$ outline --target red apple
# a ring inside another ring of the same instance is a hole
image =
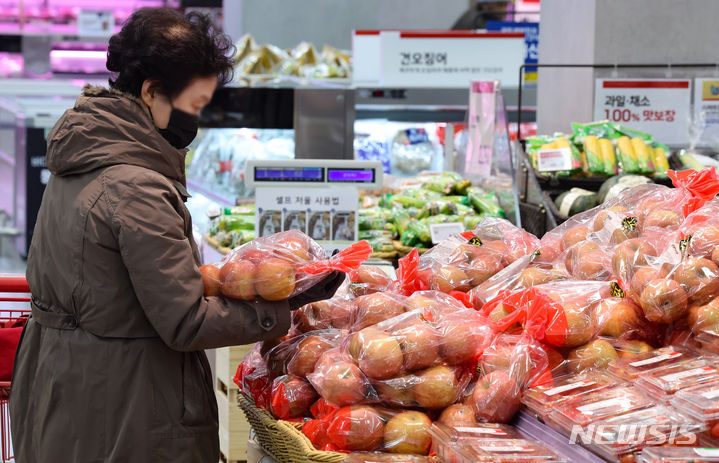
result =
[[[358,330],[366,327],[371,326],[404,313],[404,308],[402,303],[395,296],[384,293],[376,293],[358,297],[354,302],[356,307],[355,313],[354,328]]]
[[[685,289],[689,297],[689,301],[696,304],[702,304],[708,302],[714,298],[719,290],[719,268],[710,260],[700,257],[689,257],[682,262],[676,270],[674,277]]]
[[[641,327],[640,308],[627,299],[618,300],[614,299],[605,299],[600,302],[595,310],[598,319],[605,321],[604,326],[600,334],[604,336],[619,338],[633,332],[637,331]]]
[[[476,418],[482,421],[497,423],[505,423],[509,421],[519,409],[521,404],[520,399],[521,390],[513,378],[505,371],[498,370],[490,373],[478,381],[471,395],[468,400],[474,411]]]
[[[647,256],[656,256],[657,252],[653,246],[642,238],[635,238],[623,242],[617,246],[614,250],[612,258],[612,265],[614,272],[624,280],[630,281],[637,267],[647,266]]]
[[[382,445],[384,430],[384,423],[379,413],[373,408],[369,406],[348,406],[340,409],[335,413],[328,427],[328,434],[331,440],[342,450],[357,451],[373,451]]]
[[[220,293],[220,269],[214,265],[204,265],[199,267],[204,287],[204,296],[209,297],[218,296]]]
[[[462,404],[454,404],[445,409],[441,414],[438,421],[450,427],[471,427],[476,425],[476,421],[473,410],[470,406]]]
[[[468,291],[471,287],[471,279],[464,270],[455,266],[446,265],[439,268],[435,273],[432,288],[447,293],[455,290],[462,291]]]
[[[255,287],[260,296],[269,301],[274,301],[285,300],[291,295],[295,288],[295,273],[291,264],[284,260],[276,258],[271,258],[258,263],[255,280]]]
[[[306,380],[291,375],[287,375],[275,379],[272,386],[271,412],[276,418],[285,420],[309,415],[309,408],[317,399],[317,394],[310,384]]]
[[[587,369],[604,369],[610,362],[618,357],[617,352],[609,342],[601,339],[596,339],[585,345],[571,351],[568,356],[569,365],[575,374]]]
[[[333,343],[326,339],[320,336],[313,335],[305,338],[298,344],[296,353],[289,362],[287,367],[289,373],[300,377],[305,377],[314,370],[316,364],[322,353],[334,347]]]
[[[663,228],[670,228],[679,226],[682,220],[680,216],[677,212],[671,210],[658,208],[650,211],[645,217],[643,223],[643,229],[645,230],[652,227]]]
[[[647,285],[642,293],[640,300],[642,309],[646,317],[649,321],[663,323],[669,323],[678,319],[685,315],[687,310],[688,298],[686,292],[678,282],[668,279],[658,279],[652,281]]]
[[[584,226],[576,226],[571,228],[565,232],[560,241],[560,250],[564,251],[568,249],[572,246],[578,243],[582,242],[586,240],[589,232],[588,228]]]
[[[466,266],[463,269],[466,274],[470,279],[470,286],[474,287],[482,283],[497,273],[504,268],[504,266],[501,260],[501,256],[489,254],[484,254],[476,257]]]
[[[405,369],[412,371],[426,368],[433,365],[439,358],[439,339],[435,331],[429,323],[425,322],[418,318],[411,320],[407,323],[401,325],[391,333],[400,341],[400,346],[404,355],[404,365]]]
[[[363,374],[357,366],[351,363],[344,361],[340,361],[321,369],[322,370],[318,372],[316,367],[315,373],[320,373],[315,380],[322,396],[328,402],[340,406],[351,405],[360,402],[366,397],[368,390],[368,384]]]
[[[689,309],[688,323],[693,332],[697,332],[708,329],[715,329],[719,324],[719,298],[716,298],[706,304],[701,306],[694,306]]]
[[[432,422],[426,414],[416,411],[406,411],[396,415],[386,424],[384,434],[384,446],[389,453],[427,455],[432,443],[432,438],[429,432]]]
[[[444,366],[436,366],[423,371],[419,373],[417,382],[413,388],[414,397],[420,407],[431,409],[442,409],[452,404],[456,399],[459,392],[459,385],[454,370]]]
[[[359,366],[366,376],[370,378],[379,380],[391,378],[397,375],[402,369],[404,358],[398,339],[372,327],[368,327],[355,334],[352,340],[350,351],[351,355],[358,361]]]
[[[713,250],[719,245],[719,226],[715,225],[709,225],[696,228],[692,231],[688,251],[689,255],[707,258],[711,258]]]
[[[219,276],[221,284],[220,290],[222,294],[228,297],[237,299],[250,300],[254,298],[256,294],[254,285],[255,281],[256,269],[254,264],[248,260],[241,260],[237,261],[230,261],[224,264],[220,271]]]

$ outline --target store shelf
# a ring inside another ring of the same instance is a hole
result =
[[[596,455],[578,444],[570,444],[568,437],[542,423],[536,418],[529,413],[523,410],[516,415],[513,423],[521,433],[530,438],[538,441],[557,452],[560,456],[571,462],[596,463],[604,463],[606,460]]]

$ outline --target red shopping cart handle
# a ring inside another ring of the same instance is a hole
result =
[[[30,292],[30,291],[26,278],[21,275],[19,276],[0,276],[0,292],[7,292],[26,293]]]

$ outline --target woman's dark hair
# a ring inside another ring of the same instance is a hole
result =
[[[232,57],[234,48],[229,37],[214,27],[211,20],[207,16],[194,12],[184,16],[177,11],[167,8],[145,8],[135,11],[123,26],[121,31],[110,38],[107,56],[107,69],[116,75],[109,81],[110,87],[140,97],[143,81],[149,78],[159,92],[173,99],[183,91],[193,78],[217,75],[219,84],[225,84],[232,80]]]

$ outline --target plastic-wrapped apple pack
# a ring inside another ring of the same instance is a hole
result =
[[[482,308],[482,312],[493,312],[499,310],[507,315],[494,322],[494,326],[503,331],[519,324],[536,339],[552,346],[572,348],[586,344],[600,333],[608,318],[608,313],[601,301],[611,298],[613,292],[620,295],[621,287],[615,282],[579,281],[560,281],[536,286],[506,295],[502,295],[489,302]]]
[[[481,421],[496,423],[507,423],[520,408],[522,392],[529,386],[541,384],[551,379],[548,368],[548,362],[546,353],[540,344],[526,335],[518,337],[503,335],[498,337],[495,343],[484,351],[480,361],[482,374],[463,400],[464,404],[472,407],[476,418]]]
[[[438,244],[419,258],[418,276],[420,289],[433,289],[449,293],[453,291],[467,291],[485,281],[519,258],[534,251],[538,246],[538,238],[516,227],[506,220],[497,218],[485,218],[473,231],[455,235]]]
[[[271,383],[270,372],[264,359],[260,351],[262,346],[257,342],[243,359],[239,366],[233,379],[233,381],[239,388],[241,392],[251,397],[258,408],[265,409],[269,409],[270,405]]]
[[[259,238],[235,249],[218,264],[208,265],[200,267],[207,296],[222,295],[236,299],[251,300],[258,297],[271,301],[283,300],[307,290],[333,270],[348,273],[358,268],[361,263],[368,259],[372,251],[368,242],[362,241],[355,243],[334,256],[328,256],[322,247],[305,234],[296,230],[291,230]]]
[[[292,375],[285,375],[277,378],[272,382],[270,409],[272,413],[276,418],[286,420],[301,418],[309,414],[310,407],[317,400],[318,396],[314,389],[306,379]]]

